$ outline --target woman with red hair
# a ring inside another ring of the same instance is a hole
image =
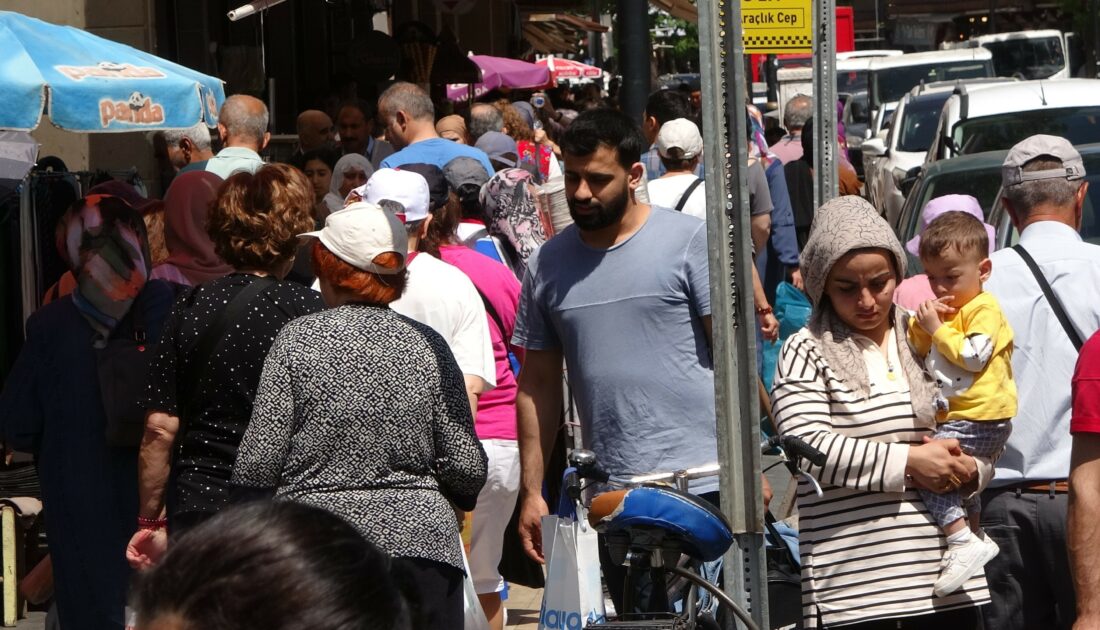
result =
[[[367,540],[403,561],[420,602],[414,605],[415,627],[436,628],[452,627],[463,611],[463,557],[455,510],[472,510],[486,477],[486,456],[475,434],[463,376],[445,340],[430,327],[398,314],[388,307],[405,290],[406,229],[393,213],[361,201],[328,216],[324,229],[306,235],[318,238],[313,250],[314,268],[329,310],[300,318],[283,327],[267,356],[249,424],[241,443],[232,482],[244,487],[274,490],[276,500],[296,501],[329,510],[352,524]]]

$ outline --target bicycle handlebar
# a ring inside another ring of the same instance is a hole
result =
[[[791,455],[793,459],[803,458],[820,467],[826,463],[826,454],[795,436],[777,436],[765,439],[761,445],[761,451],[767,451],[778,446]],[[716,475],[720,468],[717,463],[679,471],[654,473],[625,478],[615,478],[616,483],[626,485],[636,485],[645,483],[664,482],[684,479],[691,480]],[[596,455],[590,451],[577,449],[569,455],[569,464],[576,469],[579,478],[604,483],[611,481],[611,475],[599,467]]]

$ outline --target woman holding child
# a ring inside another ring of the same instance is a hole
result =
[[[907,342],[909,315],[891,303],[895,289],[906,270],[906,256],[890,228],[869,203],[855,196],[832,199],[819,210],[801,260],[804,283],[815,309],[808,325],[783,344],[771,399],[779,432],[799,436],[827,454],[826,466],[803,465],[820,482],[825,494],[819,498],[805,481],[800,483],[799,502],[801,551],[803,570],[803,611],[805,627],[975,629],[979,606],[990,601],[985,579],[980,570],[949,594],[937,598],[933,592],[948,544],[918,491],[955,492],[977,477],[988,479],[991,468],[988,459],[965,456],[956,439],[931,439],[936,429],[936,387]]]

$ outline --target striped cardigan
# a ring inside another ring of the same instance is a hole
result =
[[[803,616],[807,628],[926,614],[954,608],[983,605],[990,600],[984,576],[981,572],[948,597],[935,598],[932,590],[947,543],[915,489],[905,488],[905,469],[910,445],[920,445],[923,436],[934,433],[934,424],[924,425],[914,416],[907,385],[873,377],[869,397],[853,392],[826,365],[816,341],[805,328],[788,339],[781,351],[771,400],[779,433],[799,436],[828,455],[824,468],[804,462],[803,468],[821,483],[825,496],[818,498],[807,481],[800,480],[798,494]],[[867,367],[872,375],[878,373],[871,364]]]

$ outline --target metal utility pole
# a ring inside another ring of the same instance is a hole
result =
[[[814,156],[814,203],[815,209],[838,195],[838,179],[836,153],[838,149],[837,129],[836,88],[835,20],[836,6],[835,0],[816,0],[814,16],[814,44],[813,76],[815,112],[813,126],[815,147]]]
[[[722,509],[735,532],[735,543],[724,559],[725,592],[748,610],[759,628],[768,628],[767,591],[764,549],[763,501],[761,486],[759,414],[755,337],[755,314],[752,300],[749,204],[747,184],[746,99],[740,0],[717,0],[698,2],[704,153],[707,157],[705,179],[709,247],[718,456],[721,463],[720,489]]]
[[[618,0],[618,63],[623,80],[620,92],[620,100],[623,111],[640,122],[650,90],[650,62],[651,52],[648,10],[648,0]]]

